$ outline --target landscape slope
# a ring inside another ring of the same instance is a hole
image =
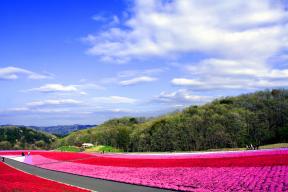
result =
[[[159,117],[146,119],[142,118],[127,117],[109,120],[96,128],[87,129],[74,132],[56,142],[58,146],[69,145],[81,145],[81,143],[88,142],[98,145],[107,145],[122,149],[125,151],[135,152],[156,151],[186,151],[236,147],[244,147],[248,144],[260,145],[284,142],[288,142],[288,90],[280,89],[276,90],[268,90],[232,97],[221,98],[201,106],[191,106],[180,112],[175,112]]]
[[[28,128],[24,126],[0,126],[0,149],[7,149],[5,150],[14,149],[48,149],[50,148],[52,143],[56,140],[56,136],[46,133],[38,131]]]

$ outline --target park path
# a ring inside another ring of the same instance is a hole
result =
[[[34,175],[44,178],[71,185],[99,192],[168,192],[172,190],[167,190],[156,188],[137,185],[128,184],[119,182],[112,181],[100,179],[78,175],[50,170],[38,167],[17,161],[9,158],[5,158],[5,163],[15,168]]]

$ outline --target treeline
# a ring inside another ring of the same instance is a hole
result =
[[[51,144],[56,140],[56,137],[47,133],[42,132],[38,131],[22,126],[0,126],[0,149],[4,150],[15,149],[47,149],[51,148]]]
[[[236,97],[228,97],[215,100],[212,102],[202,106],[190,106],[182,111],[151,119],[127,117],[108,121],[96,128],[89,129],[75,132],[62,139],[57,141],[56,145],[80,145],[85,142],[116,147],[128,151],[182,151],[201,150],[213,148],[240,147],[244,147],[248,144],[266,144],[282,142],[288,142],[288,90],[271,90],[262,91],[251,94],[247,94]]]

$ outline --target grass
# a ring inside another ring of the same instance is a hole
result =
[[[81,151],[79,147],[71,146],[62,146],[56,149],[59,151],[72,152],[80,152]]]
[[[218,149],[209,149],[205,151],[212,151],[210,152],[217,151],[239,151],[246,150],[246,148],[222,148]]]
[[[85,149],[85,152],[123,152],[123,150],[115,148],[110,146],[109,146],[100,145],[96,146]]]
[[[276,144],[272,144],[261,146],[260,145],[260,149],[266,149],[281,148],[288,148],[288,143],[278,143]]]

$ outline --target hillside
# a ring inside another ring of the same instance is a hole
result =
[[[50,134],[38,131],[22,126],[0,126],[0,149],[48,149],[50,148],[52,143],[56,140],[55,136]]]
[[[79,131],[80,130],[89,128],[97,126],[95,125],[81,125],[75,124],[77,125],[59,125],[55,126],[41,127],[37,127],[33,126],[32,128],[38,130],[53,134],[60,135],[58,136],[63,136],[75,131]]]
[[[110,120],[95,128],[74,132],[64,138],[57,141],[57,145],[80,145],[84,142],[89,142],[100,145],[107,145],[119,148],[128,151],[182,151],[201,150],[215,148],[244,147],[248,144],[267,144],[284,142],[288,142],[288,90],[282,90],[268,90],[232,97],[220,98],[202,106],[191,106],[185,109],[181,112],[176,112],[159,117],[150,119],[127,117]]]

